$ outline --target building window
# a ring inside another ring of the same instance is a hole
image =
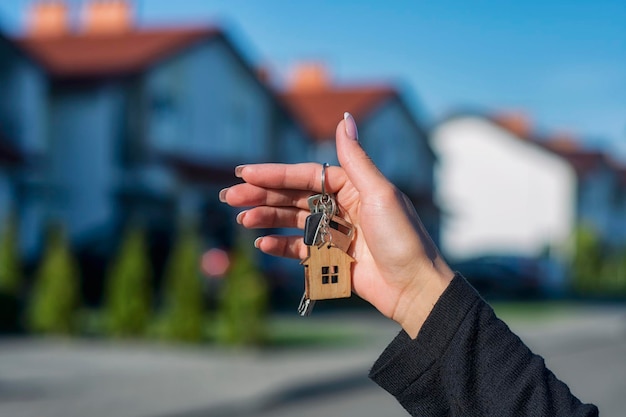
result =
[[[322,284],[330,284],[328,283],[334,284],[338,283],[339,266],[335,265],[331,267],[327,266],[323,266],[322,269]]]
[[[171,150],[174,146],[181,133],[179,107],[174,96],[165,92],[154,92],[150,101],[150,107],[152,120],[153,136],[156,146],[162,149]]]

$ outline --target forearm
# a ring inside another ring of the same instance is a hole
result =
[[[415,339],[411,339],[403,330],[375,364],[370,374],[371,378],[397,398],[400,403],[413,415],[426,416],[477,416],[510,415],[547,416],[597,416],[597,410],[594,406],[581,404],[570,392],[568,387],[556,378],[546,367],[542,358],[533,354],[505,324],[496,318],[492,310],[463,278],[457,276],[440,298]]]

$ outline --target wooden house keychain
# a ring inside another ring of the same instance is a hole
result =
[[[327,193],[325,185],[327,164],[322,164],[321,185],[322,193],[311,196],[308,201],[311,213],[306,220],[304,232],[304,242],[308,247],[308,256],[300,263],[304,266],[305,290],[297,312],[302,316],[310,315],[316,300],[347,298],[351,296],[351,264],[356,261],[347,252],[351,244],[354,232],[354,227],[340,216],[334,196]]]

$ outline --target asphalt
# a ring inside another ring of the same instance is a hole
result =
[[[228,349],[211,346],[178,346],[140,342],[113,343],[101,340],[77,339],[41,339],[29,338],[0,340],[0,417],[60,416],[178,417],[323,415],[396,416],[406,415],[390,396],[367,379],[367,372],[380,353],[399,329],[395,324],[372,315],[341,314],[304,318],[301,326],[338,325],[368,336],[352,343],[333,345],[301,346],[280,350]],[[626,392],[626,362],[623,358],[626,353],[626,308],[586,309],[541,323],[521,320],[510,325],[531,348],[545,357],[548,364],[583,400],[599,404],[605,416],[618,416],[626,401],[620,393]]]
[[[16,417],[37,416],[137,416],[187,417],[198,416],[246,416],[268,411],[285,405],[338,392],[346,392],[374,384],[367,379],[367,372],[381,351],[398,330],[396,324],[369,316],[365,319],[346,315],[302,318],[302,326],[315,325],[328,321],[336,328],[342,320],[353,331],[360,326],[361,333],[369,336],[354,343],[343,343],[339,346],[315,346],[273,350],[253,349],[229,349],[212,346],[179,346],[139,342],[114,343],[100,340],[76,339],[12,339],[0,341],[0,415]]]

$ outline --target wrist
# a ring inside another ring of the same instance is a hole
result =
[[[396,309],[393,316],[393,320],[400,324],[404,331],[412,338],[416,338],[421,328],[437,302],[454,277],[454,273],[440,257],[434,261],[432,265],[424,271],[420,271],[403,292],[398,301]]]

